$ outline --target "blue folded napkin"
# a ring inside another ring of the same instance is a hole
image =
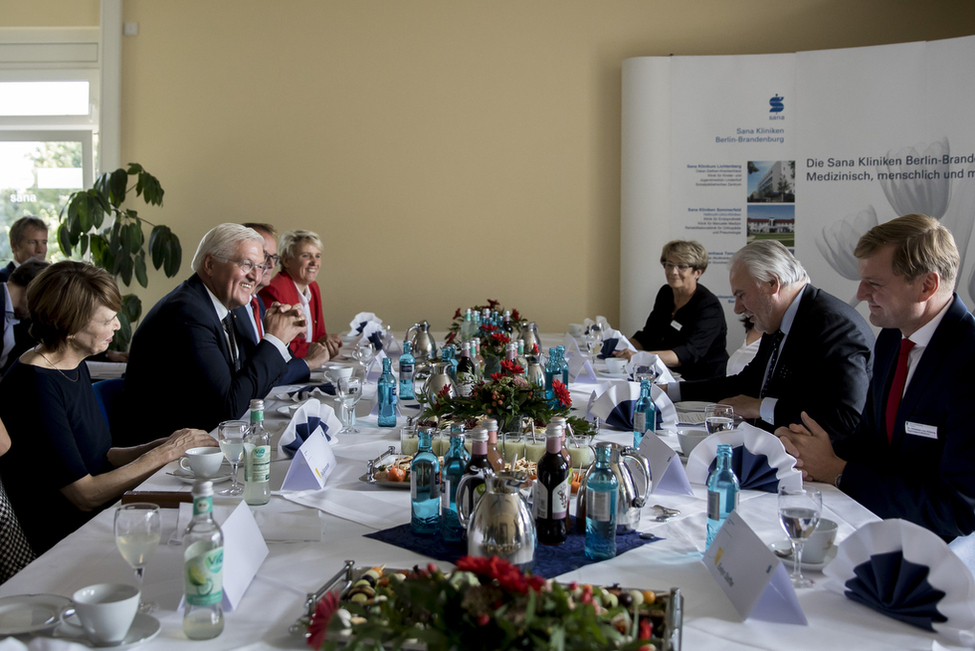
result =
[[[769,465],[767,456],[763,454],[753,454],[743,444],[733,448],[731,466],[739,482],[740,489],[756,490],[773,493],[778,493],[779,481],[777,477],[777,469]],[[709,474],[715,470],[717,461],[716,457],[711,463],[709,469]]]
[[[368,340],[372,343],[377,352],[383,350],[383,332],[378,330],[372,333],[368,336]]]
[[[369,321],[361,321],[357,327],[356,328],[357,333],[361,335],[362,332],[365,327]]]
[[[613,355],[619,340],[618,338],[609,338],[604,340],[600,353],[598,354],[598,358],[604,359],[615,356]]]
[[[291,456],[295,455],[300,447],[309,436],[318,429],[321,429],[327,440],[332,440],[328,433],[328,425],[317,416],[310,416],[306,422],[296,423],[295,428],[296,439],[290,443],[282,446]]]
[[[533,574],[547,578],[552,578],[598,561],[591,560],[584,555],[585,533],[579,531],[573,526],[565,543],[559,546],[537,545],[532,570]],[[413,533],[410,524],[402,525],[363,535],[374,539],[419,553],[435,559],[455,563],[461,557],[467,555],[467,544],[463,542],[446,542],[440,536],[427,537],[419,536]],[[640,538],[639,531],[616,535],[617,555],[646,544],[665,539],[657,538],[652,540]]]
[[[634,416],[636,400],[627,399],[621,402],[616,405],[606,420],[606,424],[617,429],[625,431],[632,431],[634,422]],[[659,429],[662,425],[662,414],[660,409],[656,409],[656,422],[655,431]]]
[[[933,587],[927,580],[930,570],[928,566],[914,563],[904,558],[902,550],[875,554],[854,569],[855,576],[846,582],[846,596],[886,615],[929,631],[934,631],[933,622],[944,623],[948,618],[937,609],[938,602],[947,594]]]
[[[312,392],[317,389],[323,393],[334,396],[336,395],[336,388],[332,383],[328,382],[318,385],[308,385],[294,390],[287,393],[288,396],[293,398],[296,397],[300,400],[311,396]]]

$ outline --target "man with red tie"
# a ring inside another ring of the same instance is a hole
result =
[[[832,483],[882,518],[902,518],[926,527],[949,541],[975,532],[975,437],[968,408],[975,393],[975,319],[953,290],[959,266],[959,255],[951,233],[933,217],[911,214],[877,226],[863,236],[855,249],[861,279],[857,296],[868,303],[871,324],[883,328],[876,342],[872,380],[861,421],[853,436],[832,446],[826,431],[804,413],[802,424],[776,430],[807,479]]]
[[[262,321],[266,307],[257,293],[269,284],[275,267],[280,260],[277,254],[276,232],[271,224],[261,223],[246,223],[242,225],[258,232],[264,238],[265,269],[253,291],[250,303],[234,310],[235,326],[246,341],[256,344],[263,338]],[[327,348],[323,345],[314,342],[309,345],[308,353],[304,359],[292,357],[288,364],[287,371],[275,382],[280,385],[302,383],[309,380],[310,368],[318,368],[328,362],[330,358]]]

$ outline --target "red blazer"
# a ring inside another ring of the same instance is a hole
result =
[[[293,279],[283,270],[273,277],[269,285],[260,290],[259,295],[268,307],[274,302],[291,305],[300,303],[299,293]],[[327,334],[324,322],[320,289],[316,282],[312,282],[309,286],[311,297],[309,304],[312,317],[312,323],[313,341],[317,341]],[[304,358],[308,352],[309,343],[306,339],[304,334],[300,334],[290,342],[290,348],[296,357]]]

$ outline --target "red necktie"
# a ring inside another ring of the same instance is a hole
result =
[[[252,297],[251,301],[251,305],[256,325],[258,337],[259,342],[263,337],[263,331],[259,307],[257,297]]]
[[[889,442],[891,442],[897,413],[905,387],[908,371],[908,356],[915,344],[910,339],[902,339],[896,368],[887,401],[886,414],[886,428]]]

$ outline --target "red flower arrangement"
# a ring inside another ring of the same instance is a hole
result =
[[[505,360],[501,362],[502,374],[523,376],[524,372],[523,367],[513,360]]]
[[[539,576],[523,574],[519,568],[508,561],[495,556],[487,558],[466,556],[457,560],[457,568],[497,582],[505,590],[522,594],[527,594],[530,590],[541,591],[546,585],[546,580]]]

